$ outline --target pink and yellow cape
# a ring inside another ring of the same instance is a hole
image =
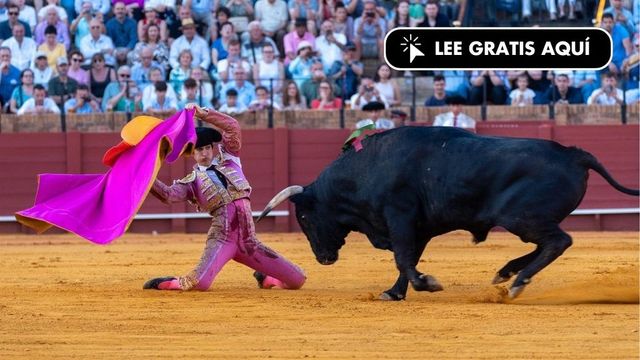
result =
[[[121,132],[123,141],[106,152],[103,160],[104,164],[111,167],[105,174],[39,174],[38,179],[38,187],[34,207],[15,213],[17,221],[41,233],[53,226],[69,231],[97,244],[106,244],[121,236],[126,231],[150,190],[163,161],[174,162],[183,154],[191,154],[196,141],[196,137],[193,119],[194,112],[185,110],[177,113],[165,121],[147,116],[136,117],[123,128]]]

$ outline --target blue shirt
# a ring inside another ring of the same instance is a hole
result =
[[[613,43],[613,54],[611,62],[615,64],[620,70],[622,63],[626,57],[626,51],[623,44],[623,40],[629,38],[629,34],[625,27],[621,25],[616,23],[613,27],[611,35]]]
[[[220,98],[219,100],[221,104],[226,104],[226,92],[231,89],[235,89],[238,93],[238,103],[243,104],[246,108],[255,98],[255,89],[254,85],[245,80],[242,87],[238,87],[235,81],[228,81],[222,88],[220,92]]]
[[[106,27],[107,35],[111,38],[116,48],[123,48],[133,49],[138,41],[137,30],[137,26],[135,21],[128,17],[125,17],[123,24],[114,17],[108,21],[107,20]]]
[[[85,101],[83,105],[79,108],[76,109],[75,113],[78,114],[88,114],[96,112],[100,112],[100,110],[96,111],[95,112],[89,103]],[[64,103],[64,111],[65,113],[69,113],[69,109],[75,106],[76,106],[77,102],[76,98],[71,98]]]
[[[19,69],[10,64],[9,69],[7,74],[0,73],[0,97],[3,103],[4,104],[8,103],[14,90],[18,85],[20,81],[20,75],[21,73]]]

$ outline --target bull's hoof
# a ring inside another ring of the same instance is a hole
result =
[[[411,281],[412,287],[417,291],[424,291],[435,292],[443,290],[443,286],[439,283],[435,277],[429,275],[421,274],[416,281]]]
[[[515,286],[510,288],[509,293],[509,297],[510,299],[514,299],[520,295],[523,291],[526,285],[522,285],[518,286]]]
[[[502,277],[499,273],[497,274],[496,274],[492,281],[492,284],[495,285],[506,282],[507,281],[511,278],[509,277]]]
[[[401,294],[396,294],[388,291],[384,291],[380,296],[379,299],[385,301],[398,301],[405,300],[405,296]]]
[[[161,278],[156,278],[149,280],[143,285],[143,289],[151,289],[160,290],[160,284],[164,282],[171,281],[175,280],[177,278],[173,277],[159,277]]]

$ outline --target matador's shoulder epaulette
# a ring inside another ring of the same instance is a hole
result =
[[[193,171],[183,178],[179,180],[176,181],[177,183],[186,184],[190,183],[195,181],[196,177],[196,172],[195,170]]]

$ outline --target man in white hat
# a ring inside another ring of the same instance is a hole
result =
[[[53,77],[54,73],[53,69],[49,66],[47,57],[46,53],[42,51],[38,51],[35,56],[32,64],[31,69],[34,73],[34,84],[40,84],[47,88],[48,86],[49,80]]]

